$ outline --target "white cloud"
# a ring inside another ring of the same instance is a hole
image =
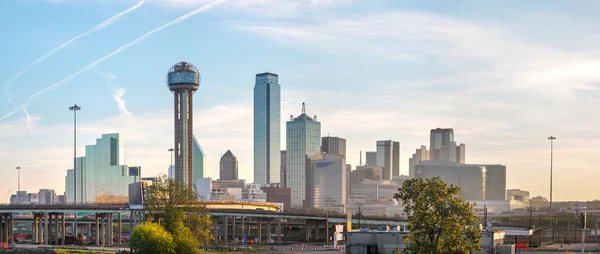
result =
[[[132,116],[132,113],[128,111],[125,104],[126,104],[125,99],[124,101],[123,97],[125,93],[125,89],[123,88],[116,88],[113,93],[113,98],[117,104],[119,109],[120,114],[123,116]]]

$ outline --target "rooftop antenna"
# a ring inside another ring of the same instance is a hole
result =
[[[302,106],[302,114],[305,114],[305,104],[303,101]]]
[[[360,161],[359,166],[362,166],[362,150],[360,150],[359,154],[360,152]]]

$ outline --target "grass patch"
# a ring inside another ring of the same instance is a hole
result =
[[[78,253],[93,254],[115,254],[116,252],[105,251],[87,250],[72,250],[60,249],[56,249],[53,251],[57,254],[74,254]]]

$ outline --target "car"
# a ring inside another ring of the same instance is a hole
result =
[[[250,250],[253,248],[250,246],[246,245],[242,245],[237,248],[240,250]]]

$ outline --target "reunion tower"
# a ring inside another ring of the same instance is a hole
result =
[[[174,95],[174,129],[175,175],[175,179],[187,185],[190,189],[194,189],[193,177],[193,95],[199,87],[200,83],[200,75],[197,69],[192,64],[185,62],[179,62],[170,69],[167,76],[167,85]]]

